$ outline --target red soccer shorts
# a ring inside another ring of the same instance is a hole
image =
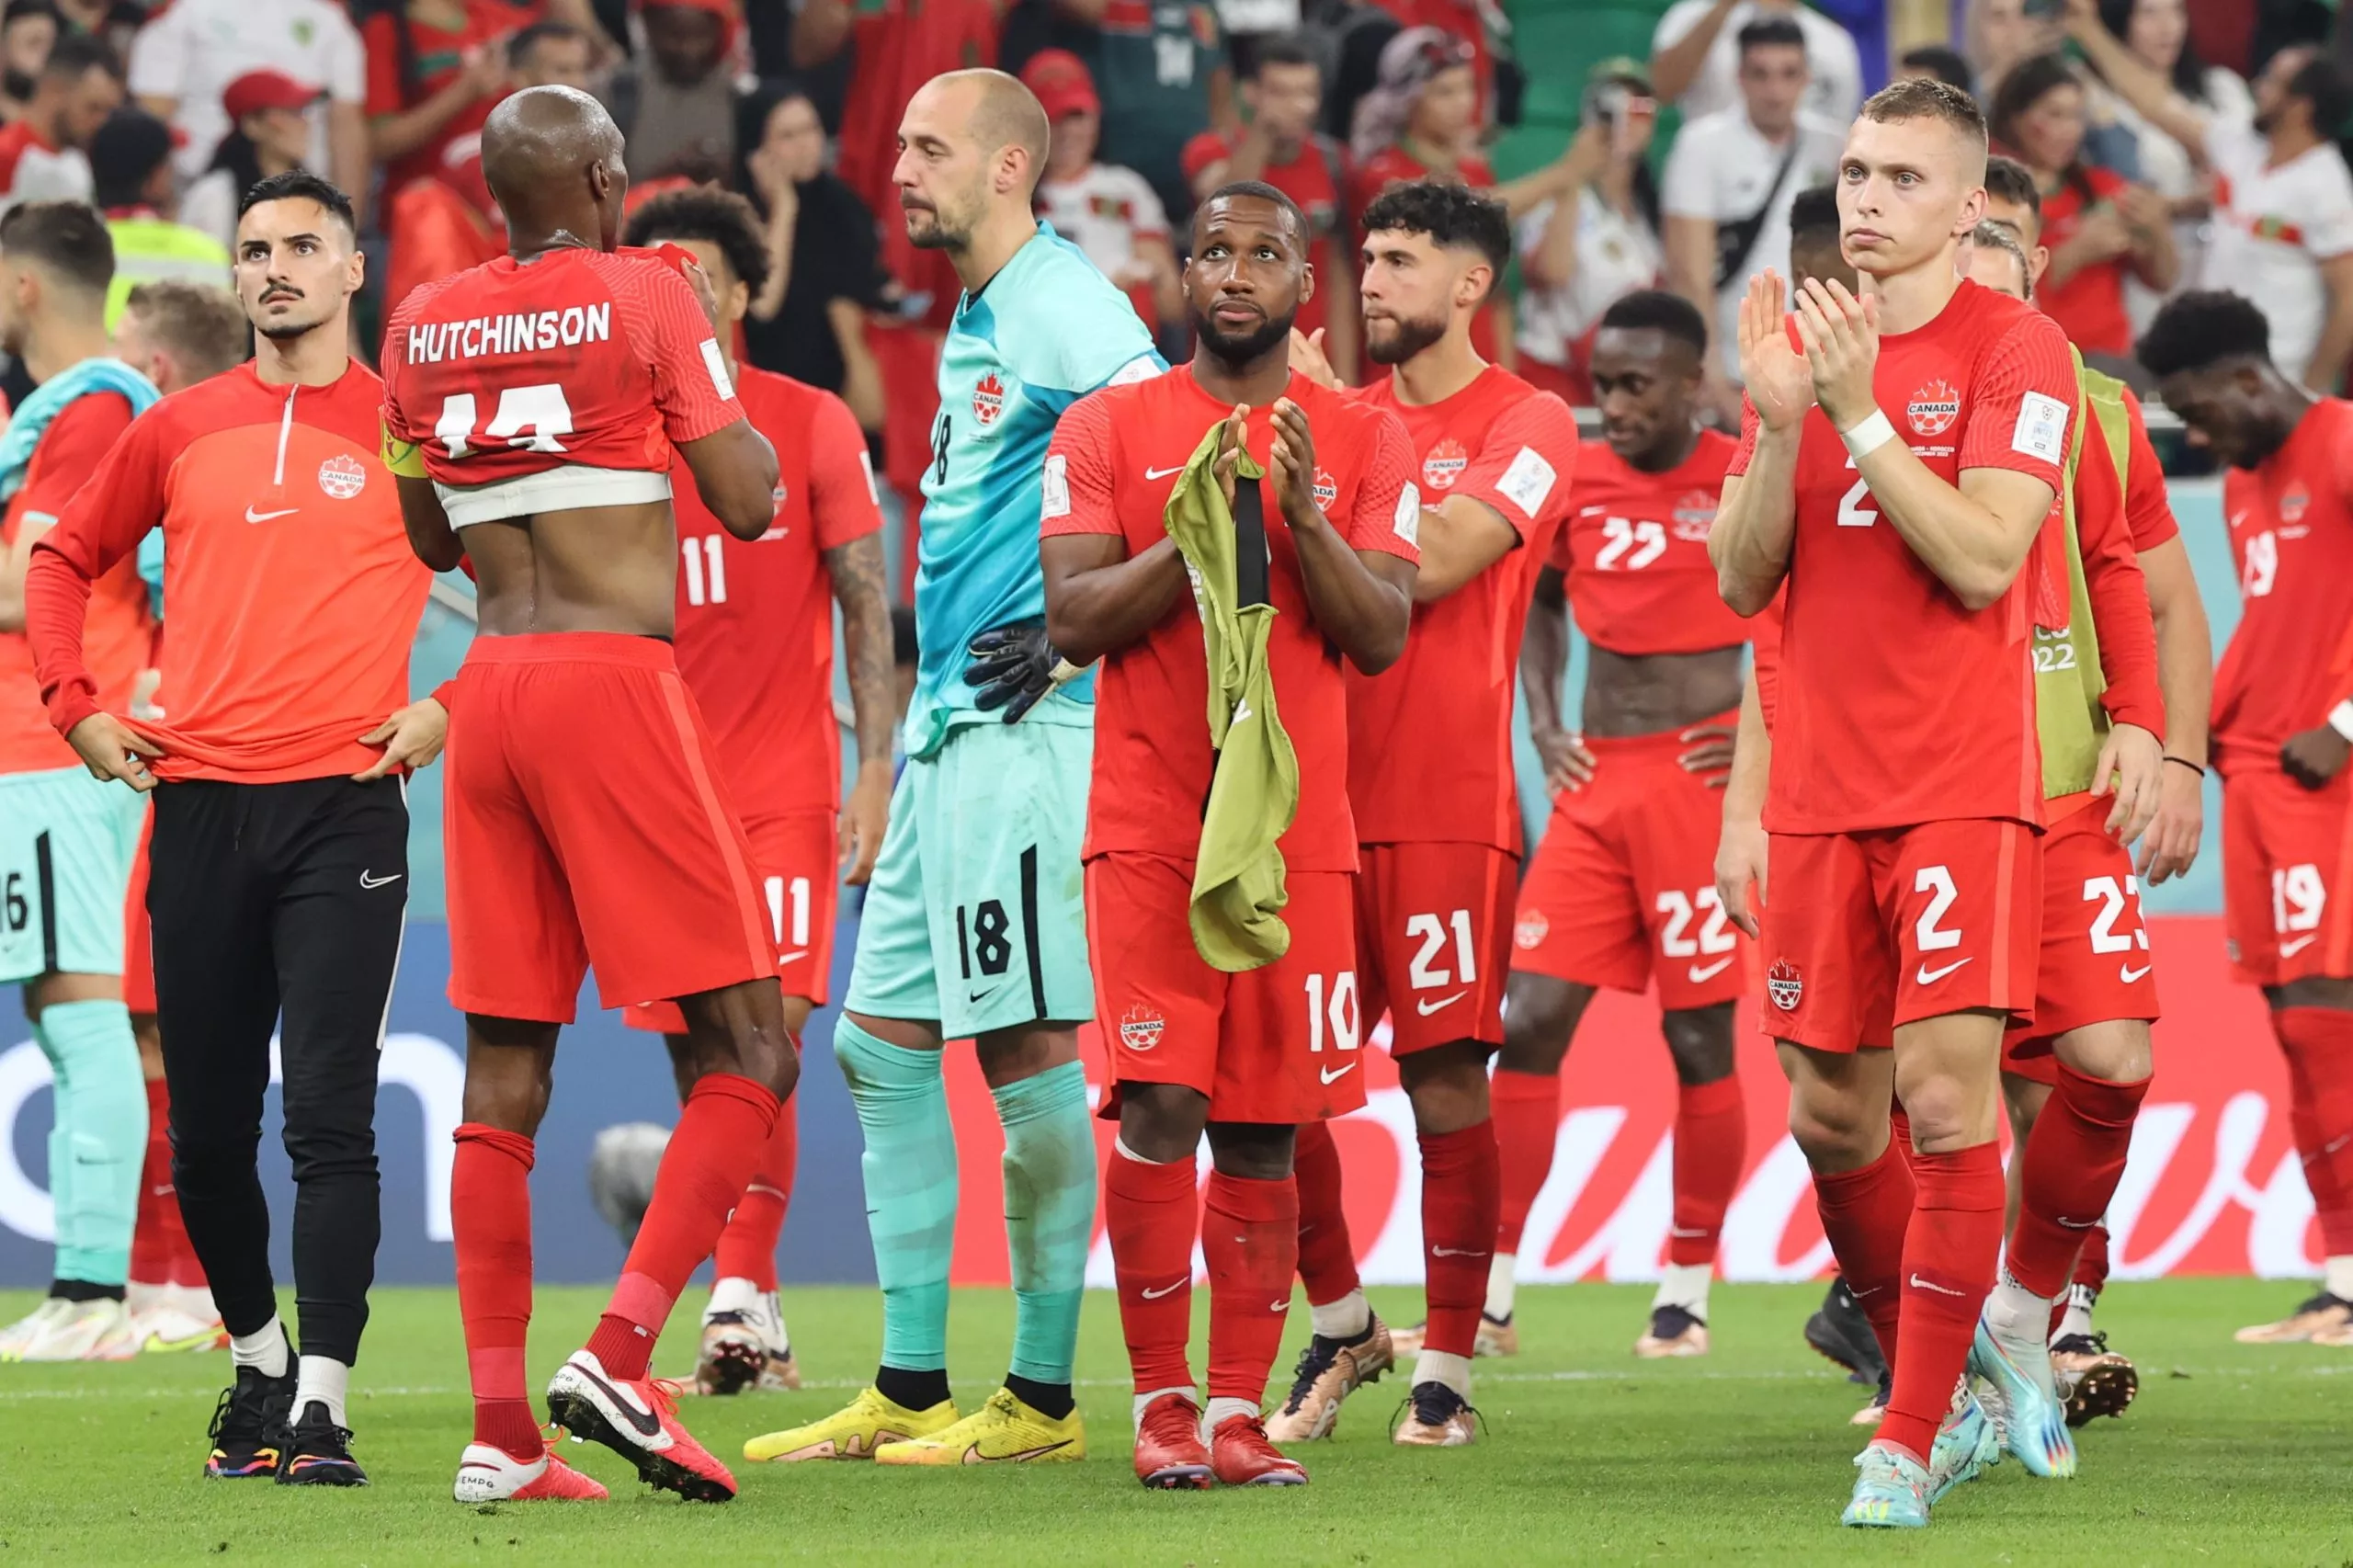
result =
[[[1598,987],[1639,993],[1655,977],[1664,1009],[1685,1010],[1732,1002],[1746,989],[1740,933],[1729,922],[1714,887],[1713,863],[1722,824],[1722,793],[1677,763],[1688,744],[1671,731],[1645,736],[1586,740],[1596,758],[1595,776],[1583,789],[1557,795],[1551,820],[1518,896],[1512,969]]]
[[[1369,1023],[1392,1012],[1392,1057],[1466,1039],[1499,1047],[1503,1040],[1501,1006],[1509,965],[1517,858],[1498,848],[1471,843],[1431,843],[1362,846],[1355,890],[1356,939],[1361,1017]]]
[[[2108,836],[2103,826],[2113,807],[2113,798],[2094,798],[2054,824],[2044,837],[2040,955],[2032,1023],[2005,1033],[2002,1070],[2050,1085],[2058,1081],[2051,1043],[2055,1037],[2091,1024],[2127,1019],[2154,1020],[2160,1015],[2149,940],[2143,920],[2139,886],[2129,850]]]
[[[2222,844],[2226,935],[2231,960],[2243,982],[2272,987],[2312,977],[2353,978],[2353,770],[2343,771],[2322,790],[2307,790],[2284,775],[2268,770],[2234,774],[2225,780]]]
[[[130,1013],[153,1015],[157,1012],[152,948],[152,925],[147,907],[149,879],[149,848],[153,813],[150,811],[142,825],[126,895],[124,963],[121,983],[124,1004]]]
[[[1086,865],[1088,943],[1113,1082],[1099,1114],[1117,1117],[1119,1085],[1127,1083],[1176,1084],[1207,1094],[1213,1121],[1294,1125],[1351,1111],[1364,1104],[1361,1040],[1365,1032],[1355,970],[1351,875],[1338,872],[1290,872],[1284,918],[1292,937],[1286,956],[1256,970],[1230,974],[1210,968],[1195,949],[1188,919],[1191,867],[1176,861],[1146,855],[1109,854]]]
[[[1837,1052],[1892,1045],[1895,1027],[1972,1008],[2031,1016],[2039,937],[2041,860],[2040,835],[2022,822],[1962,818],[1865,833],[1771,836],[1769,853],[1769,922],[1766,926],[1766,1033],[1809,1048]]]
[[[819,1008],[826,1003],[838,889],[838,820],[835,812],[821,812],[749,819],[744,824],[778,960],[778,971],[784,996],[803,998]],[[667,1034],[684,1033],[685,1022],[676,1003],[665,1000],[630,1006],[622,1013],[626,1027]]]
[[[745,835],[722,791],[718,760],[666,641],[620,634],[574,633],[476,638],[460,675],[445,771],[446,886],[452,955],[449,1000],[463,1012],[568,1024],[585,969],[594,964],[604,1007],[688,994],[775,974],[777,960]]]

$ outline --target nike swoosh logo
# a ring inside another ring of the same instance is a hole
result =
[[[1911,1287],[1957,1298],[1964,1297],[1966,1292],[1962,1290],[1953,1290],[1933,1284],[1921,1278],[1915,1272],[1909,1276],[1908,1282]]]
[[[1273,1303],[1268,1310],[1273,1312],[1287,1314],[1290,1301],[1287,1298]]]
[[[244,512],[244,520],[249,524],[256,524],[295,514],[300,508],[288,508],[258,513],[249,505]]]
[[[2059,1224],[2067,1229],[2086,1230],[2097,1227],[2102,1221],[2097,1217],[2082,1221],[2072,1220],[2063,1215],[2054,1217]]]
[[[2282,942],[2279,947],[2279,956],[2283,958],[2292,956],[2310,945],[2317,939],[2317,933],[2298,938],[2291,942]]]
[[[1357,1065],[1356,1062],[1352,1061],[1336,1069],[1324,1068],[1318,1070],[1322,1083],[1327,1085],[1354,1070]]]
[[[968,1005],[978,1005],[993,994],[996,987],[993,986],[978,992],[968,992]]]
[[[961,1462],[967,1464],[1017,1462],[1037,1459],[1068,1446],[1071,1441],[1066,1439],[993,1458],[982,1454],[979,1444],[971,1445],[964,1453]]]
[[[402,874],[396,873],[377,877],[364,870],[359,876],[359,884],[364,889],[372,889],[387,885],[401,879]]]
[[[1148,467],[1145,471],[1145,477],[1148,482],[1180,473],[1186,465],[1180,464],[1174,467],[1159,469]]]
[[[2124,965],[2120,968],[2120,980],[2127,984],[2137,983],[2150,973],[2153,967],[2145,965],[2138,969]]]
[[[570,1369],[600,1391],[620,1412],[631,1426],[649,1440],[661,1433],[661,1418],[653,1411],[640,1409],[618,1389],[596,1373],[575,1363]]]
[[[1951,974],[1973,960],[1970,958],[1965,958],[1932,971],[1924,962],[1915,972],[1915,980],[1918,984],[1925,985],[1932,984]]]
[[[1419,1016],[1427,1017],[1459,1001],[1467,994],[1467,991],[1460,991],[1435,1003],[1417,1000],[1416,1006]]]
[[[1144,1300],[1159,1300],[1189,1284],[1189,1279],[1180,1279],[1179,1281],[1159,1289],[1143,1289],[1140,1293]]]
[[[1877,1293],[1884,1287],[1873,1287],[1866,1289],[1856,1289],[1849,1286],[1849,1293],[1859,1301],[1870,1294]]]
[[[1713,964],[1706,966],[1693,965],[1688,970],[1689,981],[1694,983],[1702,983],[1722,972],[1734,960],[1732,957],[1727,957]]]
[[[808,949],[803,949],[779,953],[779,964],[796,961],[808,957]]]
[[[1490,1250],[1459,1249],[1441,1246],[1434,1246],[1429,1249],[1433,1257],[1479,1257],[1493,1256]]]

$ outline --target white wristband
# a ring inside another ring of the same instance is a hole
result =
[[[2353,742],[2353,699],[2348,699],[2336,705],[2328,717],[2326,725],[2348,742]]]
[[[1859,460],[1887,442],[1895,438],[1895,430],[1884,413],[1875,407],[1870,415],[1847,430],[1841,432],[1841,438],[1854,459]]]

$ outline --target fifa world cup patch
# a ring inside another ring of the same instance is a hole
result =
[[[1803,980],[1798,969],[1786,960],[1779,960],[1768,969],[1767,976],[1767,990],[1769,998],[1777,1007],[1785,1012],[1793,1012],[1801,1002],[1803,991]]]
[[[1541,910],[1531,910],[1519,918],[1515,927],[1514,937],[1515,946],[1523,950],[1531,950],[1541,945],[1549,933],[1549,921]]]
[[[705,338],[699,345],[700,356],[716,393],[723,400],[732,400],[735,393],[719,345],[714,338]]]
[[[1555,485],[1558,476],[1555,467],[1531,448],[1522,447],[1496,482],[1495,489],[1515,503],[1530,520],[1534,520]]]
[[[2056,464],[2064,461],[2068,405],[2060,400],[2030,391],[2023,395],[2013,436],[2013,451]]]
[[[1063,454],[1051,454],[1045,459],[1042,471],[1041,519],[1050,519],[1068,516],[1072,510],[1067,476],[1067,460]]]
[[[1405,543],[1418,548],[1418,522],[1421,506],[1419,492],[1415,484],[1409,482],[1402,486],[1392,524],[1394,533]]]
[[[1140,1004],[1129,1008],[1119,1028],[1121,1041],[1128,1049],[1139,1052],[1146,1052],[1157,1046],[1165,1028],[1165,1017]]]

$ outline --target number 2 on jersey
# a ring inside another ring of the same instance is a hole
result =
[[[573,433],[573,415],[562,387],[554,382],[509,388],[500,391],[493,418],[483,434],[487,440],[504,441],[510,448],[553,453],[568,450],[556,437]],[[479,414],[475,394],[455,393],[446,398],[434,432],[452,460],[462,458],[470,451]]]

